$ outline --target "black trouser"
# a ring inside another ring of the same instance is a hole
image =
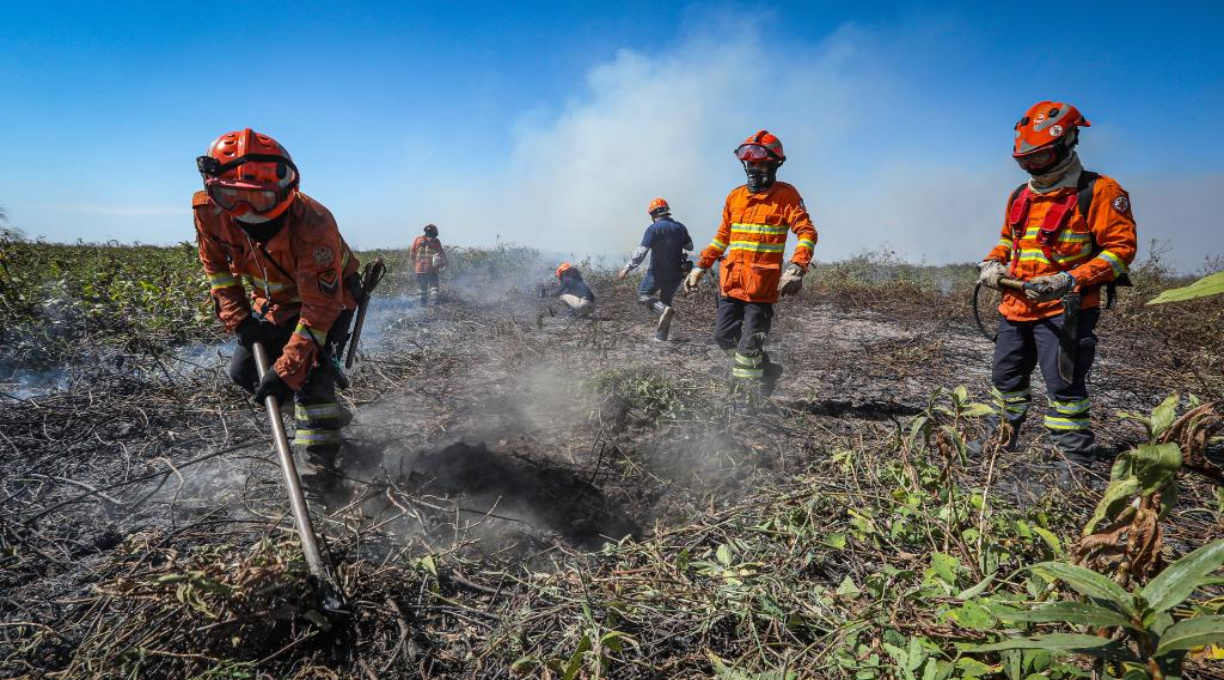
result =
[[[301,387],[294,394],[295,435],[293,443],[303,455],[306,464],[301,471],[304,478],[321,471],[315,468],[335,469],[337,455],[343,442],[341,431],[351,420],[351,414],[337,402],[336,392],[339,370],[333,362],[330,351],[319,357],[319,362],[310,372]],[[239,343],[229,366],[229,375],[235,384],[250,393],[254,393],[259,381],[252,350]],[[346,311],[337,319],[329,336],[328,346],[335,348],[332,338],[343,338],[347,331],[353,313]],[[280,357],[289,336],[283,340],[265,345],[270,364]]]
[[[1065,318],[1061,315],[1032,322],[1015,322],[1000,318],[992,370],[992,383],[1003,395],[1006,407],[1006,418],[1017,430],[1025,420],[1031,403],[1030,376],[1035,367],[1039,366],[1046,386],[1049,404],[1044,423],[1056,445],[1066,453],[1089,453],[1095,443],[1090,421],[1090,400],[1086,384],[1086,378],[1093,364],[1097,339],[1094,331],[1099,315],[1099,308],[1081,310],[1077,328],[1077,352],[1073,380],[1067,382],[1058,372],[1059,340]]]
[[[676,293],[683,281],[677,269],[675,276],[663,277],[656,277],[653,271],[648,268],[638,290],[638,301],[656,314],[662,314],[664,306],[671,306]]]
[[[738,378],[752,380],[762,380],[770,360],[763,348],[770,329],[774,309],[772,303],[758,303],[720,296],[718,300],[717,317],[714,335],[716,343],[733,358],[732,376]]]
[[[428,273],[416,273],[416,276],[418,284],[420,301],[422,304],[428,302],[431,295],[436,303],[439,293],[439,274],[436,272]]]

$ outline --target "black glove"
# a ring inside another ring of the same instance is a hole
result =
[[[240,345],[248,348],[252,347],[254,343],[258,342],[267,346],[274,345],[287,341],[290,334],[288,330],[266,321],[258,319],[253,316],[249,316],[242,320],[235,330]]]
[[[270,367],[258,384],[253,399],[257,405],[264,405],[266,398],[270,396],[275,397],[279,405],[283,406],[293,395],[293,391],[281,378],[274,369]]]

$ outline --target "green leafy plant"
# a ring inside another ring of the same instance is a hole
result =
[[[991,611],[999,620],[1014,623],[1066,623],[1096,632],[1046,633],[969,647],[974,652],[998,652],[1010,650],[1043,650],[1051,652],[1085,654],[1102,660],[1110,678],[1169,680],[1181,678],[1184,657],[1192,649],[1224,641],[1224,615],[1205,615],[1175,620],[1172,610],[1185,602],[1198,589],[1215,582],[1211,575],[1224,563],[1224,539],[1204,546],[1173,563],[1145,586],[1129,592],[1111,579],[1086,568],[1059,562],[1047,562],[1035,565],[1029,569],[1043,580],[1062,583],[1083,597],[1084,601],[1064,601],[1038,604],[1025,609],[1012,609],[996,605]]]

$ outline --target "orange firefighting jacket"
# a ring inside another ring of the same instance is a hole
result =
[[[773,303],[777,301],[788,231],[793,231],[799,239],[791,261],[806,268],[812,258],[817,234],[801,197],[796,189],[788,183],[777,182],[766,191],[755,194],[749,192],[746,186],[737,187],[727,197],[720,226],[714,240],[701,254],[697,266],[707,270],[721,257],[720,287],[723,296],[750,302]]]
[[[440,270],[446,263],[446,256],[439,238],[422,235],[418,235],[412,244],[410,254],[414,264],[414,271],[419,274],[426,273],[434,273]],[[439,257],[440,264],[435,266],[434,261],[435,254]]]
[[[345,279],[356,272],[359,263],[341,236],[331,213],[321,204],[300,192],[287,212],[286,223],[272,239],[262,245],[250,238],[232,218],[211,202],[201,190],[192,197],[200,260],[207,275],[217,316],[231,333],[255,308],[263,318],[282,327],[297,320],[294,333],[274,367],[279,376],[294,390],[299,389],[316,361],[335,320],[346,309],[356,309],[355,295],[345,284]],[[246,298],[249,286],[251,299]]]
[[[1099,174],[1093,185],[1091,204],[1085,216],[1076,207],[1078,190],[1076,186],[1063,187],[1042,195],[1021,189],[1007,207],[1000,241],[986,258],[1009,264],[1010,276],[1024,281],[1065,271],[1074,277],[1082,297],[1081,309],[1094,308],[1100,306],[1100,286],[1126,273],[1137,251],[1136,227],[1128,195],[1116,181]],[[1012,321],[1034,321],[1059,315],[1063,312],[1062,301],[1037,302],[1029,299],[1021,292],[1005,289],[999,312]],[[1043,227],[1048,233],[1046,244],[1041,243]]]

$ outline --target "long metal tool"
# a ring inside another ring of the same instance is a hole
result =
[[[362,298],[359,304],[352,333],[349,339],[348,353],[345,362],[345,369],[352,368],[355,358],[371,294],[385,273],[385,265],[383,260],[380,256],[373,262],[366,265],[361,278]]]
[[[324,591],[324,607],[330,609],[339,609],[343,604],[323,558],[302,490],[300,481],[281,416],[280,407],[274,395],[264,399],[278,458],[288,492],[291,509],[302,545],[305,558],[309,572],[321,581]],[[258,375],[261,380],[269,368],[268,355],[262,343],[257,342],[252,345]]]

